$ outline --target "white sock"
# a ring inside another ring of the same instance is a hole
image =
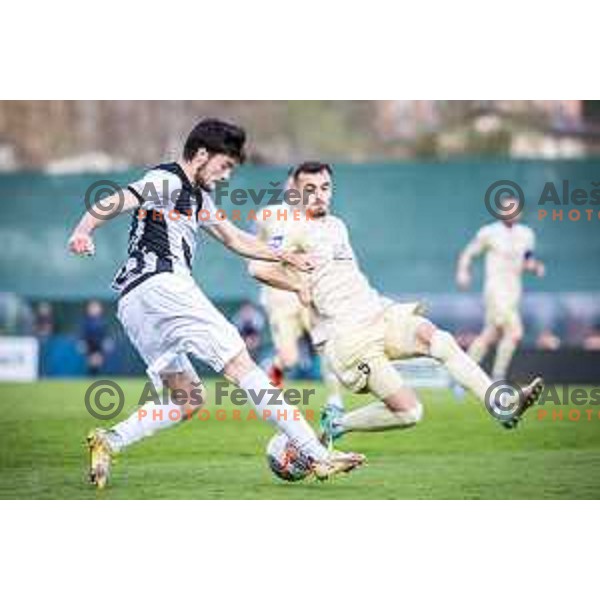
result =
[[[269,405],[269,401],[273,396],[267,391],[276,389],[270,382],[266,374],[257,367],[240,379],[239,386],[247,392],[250,404],[262,417],[263,411],[268,410],[271,414],[267,419],[290,438],[298,448],[313,458],[319,460],[325,459],[329,453],[320,443],[314,431],[302,416],[298,419],[299,408],[286,404],[283,398],[283,394],[278,395],[282,400],[281,404]]]
[[[495,380],[505,379],[513,356],[518,345],[510,334],[504,334],[496,348],[496,355],[492,371],[492,375]]]
[[[464,387],[472,391],[481,401],[485,400],[486,393],[492,383],[489,377],[473,359],[463,351],[453,337],[448,332],[441,330],[436,330],[431,340],[430,347],[430,352],[431,356],[441,361],[455,380]]]
[[[185,415],[185,408],[174,403],[169,399],[168,404],[156,403],[149,401],[141,406],[125,420],[119,423],[109,431],[109,438],[111,445],[115,451],[121,451],[126,447],[144,438],[152,435],[158,431],[179,424]]]
[[[382,431],[390,429],[403,428],[409,427],[414,425],[422,419],[423,411],[422,405],[419,402],[414,409],[407,411],[391,411],[382,401],[376,401],[366,406],[350,412],[345,415],[341,420],[341,424],[345,431]]]

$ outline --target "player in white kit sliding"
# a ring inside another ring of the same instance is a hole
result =
[[[266,244],[236,227],[229,221],[218,217],[210,193],[216,182],[227,179],[244,157],[245,132],[237,126],[214,119],[204,119],[188,135],[180,161],[152,168],[142,179],[99,203],[83,216],[69,240],[69,248],[74,254],[87,255],[95,253],[92,235],[97,228],[119,213],[133,211],[127,260],[115,277],[113,288],[120,292],[118,316],[130,339],[148,366],[148,374],[157,388],[165,386],[178,396],[170,396],[157,417],[154,403],[144,417],[140,410],[109,430],[97,429],[88,436],[90,455],[90,481],[101,489],[107,484],[113,454],[138,441],[176,423],[171,417],[176,410],[184,420],[200,408],[197,398],[202,386],[187,355],[193,355],[247,391],[255,404],[254,408],[288,436],[292,442],[311,462],[313,473],[320,479],[355,468],[365,460],[361,454],[328,452],[319,442],[315,432],[293,407],[285,403],[274,411],[268,409],[271,385],[266,375],[252,360],[238,332],[205,296],[192,278],[191,268],[199,227],[203,228],[230,249],[243,257],[287,265],[290,269],[308,270],[312,269],[310,257],[272,250]]]
[[[251,273],[261,281],[280,288],[294,290],[301,296],[310,296],[312,316],[322,348],[339,380],[352,392],[363,393],[370,392],[380,400],[349,413],[327,407],[322,419],[324,438],[330,442],[349,431],[376,431],[414,426],[422,417],[422,407],[414,391],[407,386],[390,361],[420,356],[430,356],[441,362],[455,379],[468,388],[483,402],[488,402],[502,410],[505,400],[502,396],[486,398],[492,382],[483,370],[463,351],[449,333],[440,329],[423,316],[418,302],[403,304],[396,303],[380,295],[370,284],[357,263],[344,222],[331,214],[332,170],[329,165],[317,162],[300,164],[294,171],[294,185],[308,201],[306,209],[314,218],[295,222],[286,230],[282,247],[287,250],[310,253],[315,259],[315,269],[309,273],[299,273],[282,266],[256,262],[251,265]],[[523,391],[518,407],[503,424],[512,428],[541,393],[543,381],[537,376]]]
[[[520,214],[483,226],[459,257],[456,276],[458,286],[465,291],[470,286],[471,280],[471,263],[478,255],[485,254],[484,289],[485,318],[483,330],[470,346],[469,355],[479,364],[484,358],[491,346],[496,344],[496,354],[492,370],[493,380],[505,380],[515,351],[523,336],[523,327],[520,311],[520,305],[522,294],[522,280],[524,272],[530,272],[541,278],[545,273],[544,264],[534,257],[535,243],[535,233],[531,228],[519,223]],[[508,203],[516,199],[506,199]]]

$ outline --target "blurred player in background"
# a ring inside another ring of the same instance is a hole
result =
[[[311,273],[299,274],[279,265],[252,262],[252,274],[263,282],[285,289],[295,289],[300,296],[310,298],[311,314],[321,348],[339,379],[350,391],[357,393],[371,392],[380,400],[348,413],[330,406],[326,407],[322,415],[323,438],[330,443],[349,431],[376,431],[413,426],[421,420],[423,410],[415,392],[407,386],[391,361],[419,356],[430,356],[441,362],[455,379],[475,394],[483,402],[492,382],[485,372],[459,346],[451,334],[440,329],[422,315],[419,303],[398,304],[380,295],[370,284],[358,265],[344,221],[330,213],[333,186],[331,167],[326,163],[306,162],[295,168],[293,185],[308,199],[306,208],[313,218],[291,223],[285,231],[282,248],[289,251],[308,252],[315,259],[315,269]],[[512,417],[502,422],[506,427],[513,428],[544,388],[542,378],[535,378],[523,391],[523,397]],[[500,412],[504,409],[505,398],[500,394],[488,400],[497,404]]]
[[[481,363],[492,345],[496,345],[496,354],[492,370],[492,378],[497,381],[506,379],[513,355],[523,336],[523,326],[520,311],[520,305],[522,294],[522,274],[529,271],[539,277],[544,277],[545,267],[543,263],[534,257],[535,243],[535,233],[531,228],[519,223],[520,213],[513,216],[482,227],[460,255],[457,268],[456,279],[458,286],[465,291],[471,285],[471,266],[473,258],[485,253],[484,290],[485,318],[483,330],[469,347],[469,354],[476,362]],[[518,200],[514,198],[505,198],[506,206],[514,205],[518,206]]]
[[[89,376],[94,377],[98,376],[101,371],[106,359],[107,346],[109,345],[108,330],[108,324],[106,320],[102,303],[96,300],[91,300],[86,304],[84,314],[81,325],[81,338],[84,352],[86,356],[87,368],[87,372]]]
[[[261,310],[251,302],[246,301],[241,304],[239,309],[232,318],[232,322],[237,328],[253,359],[257,362],[259,361],[259,354],[262,343],[263,331],[265,327],[265,319]]]
[[[109,430],[97,429],[88,436],[91,483],[103,488],[108,480],[113,455],[141,440],[186,419],[202,406],[203,388],[188,355],[194,356],[248,392],[256,410],[283,432],[311,463],[314,474],[321,479],[355,468],[365,460],[360,454],[328,452],[319,442],[314,430],[288,403],[282,402],[275,411],[268,410],[272,387],[267,376],[251,358],[238,331],[216,308],[197,285],[191,273],[198,232],[202,228],[239,256],[263,261],[286,262],[291,268],[312,269],[310,258],[273,250],[256,237],[243,231],[226,219],[219,218],[210,193],[218,181],[227,180],[244,157],[245,133],[240,127],[215,119],[205,119],[198,123],[186,140],[180,160],[150,169],[143,178],[116,194],[99,202],[81,219],[69,241],[69,249],[77,255],[89,255],[95,252],[93,233],[111,218],[127,210],[133,211],[127,259],[113,281],[113,288],[119,292],[118,317],[130,339],[148,366],[148,373],[157,390],[165,386],[172,392],[159,412],[151,399],[144,416],[139,410]],[[172,413],[181,415],[179,419],[172,419]]]
[[[300,342],[305,335],[312,341],[311,315],[308,307],[303,304],[296,293],[261,284],[260,300],[268,317],[275,352],[275,356],[269,374],[272,383],[277,386],[283,385],[285,371],[289,372],[298,365],[300,358]],[[300,201],[291,203],[285,202],[280,205],[263,208],[257,217],[256,232],[258,237],[275,250],[281,250],[286,231],[292,224],[294,211],[304,211],[304,203]],[[328,366],[326,357],[320,355],[320,366],[323,380],[328,392],[327,403],[343,409],[343,402],[339,382]],[[292,189],[294,173],[290,172],[286,185],[286,190]]]

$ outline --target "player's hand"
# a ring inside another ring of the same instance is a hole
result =
[[[315,260],[311,255],[303,253],[283,252],[281,255],[281,260],[282,262],[303,272],[309,272],[315,269]]]
[[[95,245],[91,235],[90,234],[76,231],[69,240],[68,245],[69,250],[74,254],[80,256],[90,256],[95,254]]]
[[[546,270],[545,267],[544,263],[538,261],[536,264],[535,273],[535,275],[539,278],[543,278],[545,275]]]
[[[462,290],[467,290],[470,286],[471,282],[471,278],[469,272],[460,269],[457,273],[456,280],[457,286]]]

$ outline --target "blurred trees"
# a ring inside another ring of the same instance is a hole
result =
[[[22,168],[44,168],[54,161],[94,153],[105,155],[116,163],[145,164],[176,157],[188,132],[198,119],[204,116],[215,116],[239,122],[249,131],[251,161],[286,163],[308,158],[347,161],[379,160],[415,157],[442,157],[453,154],[510,154],[513,135],[525,131],[547,131],[556,125],[577,128],[582,110],[577,101],[213,101],[179,100],[172,101],[0,101],[0,149],[9,148]]]

